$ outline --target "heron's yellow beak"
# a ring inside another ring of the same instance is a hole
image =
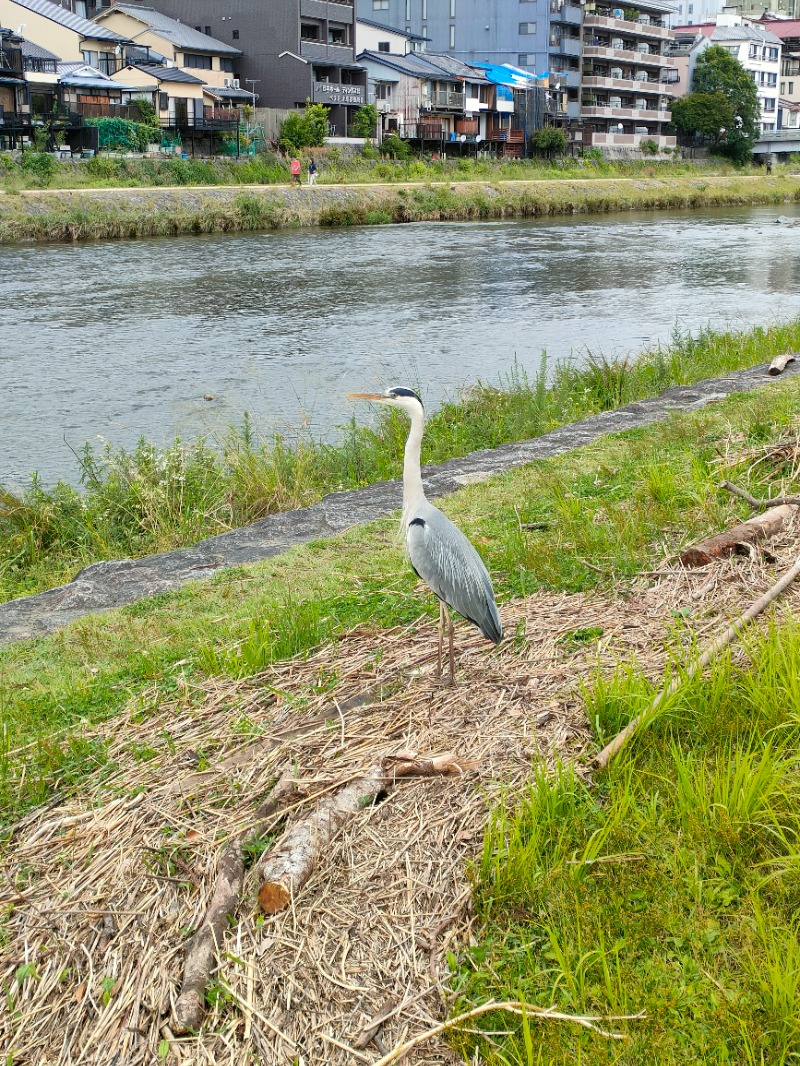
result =
[[[346,398],[367,400],[376,401],[383,401],[387,399],[386,395],[371,393],[346,393]]]

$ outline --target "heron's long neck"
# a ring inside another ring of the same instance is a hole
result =
[[[405,447],[403,477],[403,509],[405,515],[417,504],[425,499],[421,473],[421,447],[424,425],[424,413],[420,410],[411,413],[411,426]]]

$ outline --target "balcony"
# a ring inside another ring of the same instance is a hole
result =
[[[86,103],[78,102],[75,106],[79,115],[88,118],[114,118],[137,122],[141,121],[141,116],[137,107],[112,103]]]
[[[558,70],[555,66],[551,64],[549,77],[551,88],[557,84],[564,88],[580,88],[582,82],[580,70]]]
[[[446,90],[432,90],[424,99],[422,103],[422,107],[434,110],[442,109],[464,111],[465,107],[466,97],[466,93]]]
[[[659,96],[674,96],[674,90],[666,83],[659,80],[641,80],[628,77],[619,78],[585,73],[582,84],[587,89],[607,89],[646,94],[655,94]]]
[[[338,23],[352,24],[354,20],[354,9],[352,3],[325,2],[325,0],[300,0],[300,16],[322,20],[328,20]]]
[[[627,47],[621,48],[613,48],[607,43],[602,43],[595,38],[587,37],[584,42],[583,55],[585,59],[592,58],[598,58],[624,62],[633,63],[639,66],[674,67],[673,61],[667,56],[651,52],[643,53]]]
[[[653,108],[613,107],[600,104],[581,104],[581,117],[588,119],[593,118],[626,119],[642,120],[661,123],[670,121],[672,112]]]
[[[567,2],[567,0],[551,0],[550,7],[550,19],[551,23],[576,25],[580,27],[582,20],[582,8],[578,5]]]
[[[569,36],[555,33],[551,33],[549,39],[549,45],[548,50],[551,55],[560,55],[578,57],[581,55],[581,38],[577,36]]]
[[[636,134],[592,132],[591,137],[592,146],[606,146],[639,147],[643,141],[653,141],[661,148],[676,148],[677,140],[675,135],[647,134]]]
[[[313,61],[319,65],[324,65],[326,61],[335,64],[342,63],[351,65],[354,61],[354,51],[351,45],[330,44],[320,41],[310,41],[302,40],[300,44],[300,51],[301,57]]]
[[[520,129],[504,129],[496,127],[489,127],[487,131],[487,140],[501,142],[509,144],[524,144],[524,131]]]
[[[669,40],[673,34],[669,28],[648,22],[644,22],[637,20],[620,19],[597,14],[587,14],[584,20],[584,25],[588,28],[599,28],[624,33],[638,37],[662,41]]]

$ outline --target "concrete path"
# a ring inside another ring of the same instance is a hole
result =
[[[191,548],[156,554],[139,559],[96,563],[85,568],[67,585],[0,605],[0,644],[48,634],[89,613],[116,608],[212,575],[223,568],[260,561],[315,539],[327,538],[356,525],[361,525],[394,512],[401,506],[402,486],[398,479],[328,496],[310,507],[271,516],[233,531],[203,540]],[[473,453],[424,470],[426,492],[434,499],[458,488],[539,459],[550,458],[591,443],[604,435],[662,422],[674,413],[699,409],[733,393],[749,391],[800,373],[800,362],[791,363],[781,378],[768,378],[766,364],[688,386],[674,387],[657,396],[562,427],[537,438]]]

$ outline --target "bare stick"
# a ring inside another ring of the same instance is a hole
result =
[[[789,363],[795,361],[796,353],[789,352],[776,356],[772,361],[768,369],[769,376],[777,376],[781,374]]]
[[[684,681],[694,676],[707,665],[718,652],[738,636],[754,618],[758,615],[795,580],[800,572],[800,556],[793,566],[762,596],[742,615],[717,638],[713,642],[704,653],[691,664],[683,676],[674,678],[668,686],[657,694],[646,711],[636,717],[604,747],[595,760],[597,767],[605,768],[613,757],[628,741],[640,726],[648,722],[661,703],[675,692]]]
[[[258,896],[261,907],[268,914],[276,913],[288,905],[292,897],[309,879],[321,855],[340,827],[364,808],[372,805],[380,794],[390,787],[396,777],[463,772],[476,764],[457,760],[452,753],[427,759],[410,752],[402,752],[392,756],[385,757],[366,771],[363,776],[353,780],[335,793],[322,799],[315,810],[286,833],[276,848],[267,855],[261,864],[262,883]]]
[[[265,822],[298,792],[288,771],[281,777],[270,795],[257,811],[259,821],[253,829],[240,833],[231,840],[220,857],[216,885],[202,922],[187,945],[181,992],[175,1004],[174,1017],[176,1031],[181,1032],[199,1029],[205,1009],[205,991],[216,963],[218,946],[221,942],[228,916],[235,909],[241,894],[244,876],[243,844],[248,835],[260,833],[265,827]]]
[[[757,515],[726,531],[706,539],[699,543],[684,550],[679,559],[685,567],[696,567],[703,566],[719,558],[730,556],[745,545],[752,545],[779,533],[797,512],[796,507],[789,504],[772,506],[763,514]],[[736,494],[742,495],[743,489]]]
[[[626,1034],[607,1031],[596,1024],[629,1020],[642,1020],[645,1016],[644,1012],[634,1015],[601,1017],[572,1015],[558,1012],[551,1008],[539,1008],[520,1001],[490,1001],[463,1013],[448,1019],[400,1044],[374,1063],[373,1066],[388,1066],[420,1044],[466,1021],[492,1011],[498,1011],[545,1020],[573,1023],[591,1030],[606,1038],[618,1040],[626,1039]]]
[[[754,497],[750,493],[731,482],[726,480],[721,483],[721,487],[744,500],[755,510],[761,510],[784,505],[800,505],[800,496],[780,496],[769,499],[763,499]]]

